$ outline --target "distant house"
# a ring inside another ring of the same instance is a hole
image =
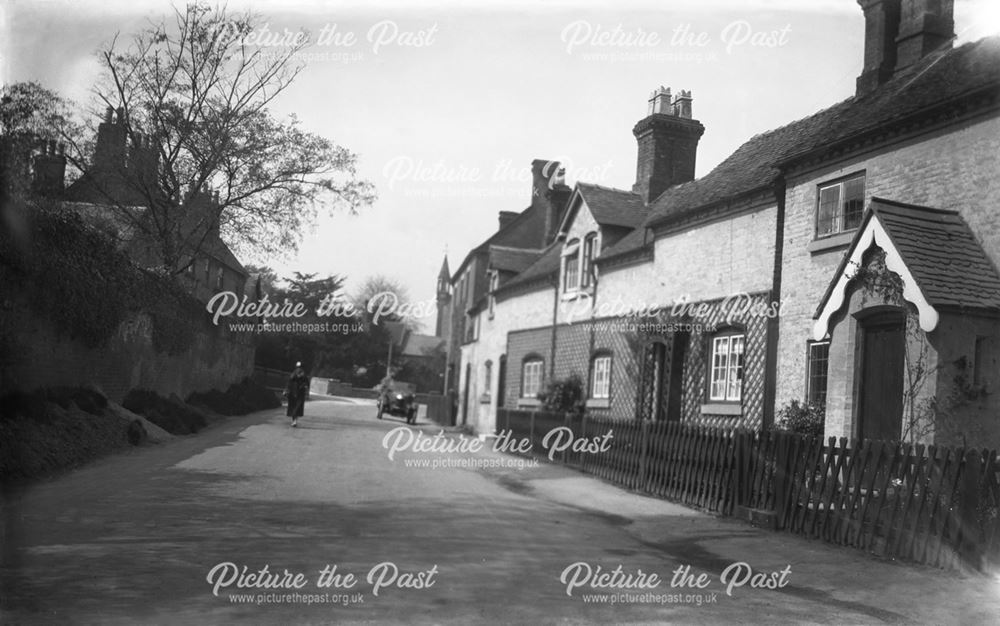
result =
[[[502,250],[505,227],[470,253],[457,277],[464,304],[451,309],[467,330],[458,366],[460,402],[477,431],[492,431],[498,408],[533,408],[547,383],[576,373],[585,381],[587,412],[622,419],[671,420],[730,427],[767,428],[774,424],[777,411],[792,400],[810,401],[826,409],[826,435],[1000,446],[1000,280],[1000,231],[996,219],[1000,198],[1000,39],[991,37],[955,48],[951,1],[903,0],[865,4],[864,67],[854,96],[803,119],[751,138],[702,178],[694,179],[697,144],[706,127],[693,117],[692,94],[659,88],[649,97],[647,115],[632,128],[638,144],[636,182],[629,191],[578,183],[559,204],[555,228],[538,241],[521,242],[516,253]]]
[[[485,396],[478,390],[483,381],[472,376],[470,369],[474,356],[467,351],[477,348],[482,320],[481,312],[491,316],[489,293],[526,269],[555,238],[561,213],[570,191],[562,181],[563,170],[558,162],[535,159],[532,164],[531,204],[520,212],[500,211],[498,231],[468,253],[450,279],[446,290],[439,280],[439,301],[448,303],[441,309],[449,320],[438,324],[449,332],[446,336],[447,364],[445,379],[445,392],[461,398],[456,419],[461,425],[478,420],[479,403],[473,398]]]
[[[67,159],[56,142],[46,142],[34,159],[33,189],[38,193],[62,202],[64,207],[74,210],[118,239],[136,263],[145,267],[157,267],[163,263],[158,255],[158,243],[147,234],[155,229],[143,221],[151,219],[146,210],[156,187],[158,154],[150,139],[140,135],[128,136],[122,112],[107,108],[105,117],[99,125],[93,160],[88,170],[80,178],[65,186]],[[186,269],[181,278],[199,300],[206,301],[219,291],[244,292],[248,272],[220,237],[215,220],[202,218],[217,204],[217,197],[203,192],[194,194],[188,205],[176,209],[185,213],[178,222],[195,235],[189,239],[201,244],[189,246]]]

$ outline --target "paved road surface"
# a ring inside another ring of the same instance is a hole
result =
[[[121,454],[4,499],[0,576],[0,623],[457,623],[994,623],[1000,614],[999,583],[990,579],[949,575],[932,569],[879,562],[860,554],[707,516],[672,504],[627,493],[559,466],[524,467],[525,461],[491,452],[459,453],[401,452],[390,462],[382,440],[401,420],[375,421],[372,405],[324,401],[309,403],[306,416],[295,430],[275,411],[230,420],[194,436]],[[764,575],[761,580],[788,583],[780,589],[751,589],[749,581],[728,595],[720,577],[730,564],[742,561]],[[630,590],[590,588],[584,581],[587,570],[611,573],[632,574]],[[704,589],[671,587],[672,572],[686,565],[709,581]],[[258,578],[284,588],[240,588],[236,581],[245,566],[249,575],[267,566],[269,573],[290,575]],[[406,467],[410,463],[475,462],[475,467]],[[560,576],[576,562],[570,576],[582,583],[569,594]],[[430,436],[439,429],[422,423],[417,428]],[[592,602],[585,596],[610,593]]]

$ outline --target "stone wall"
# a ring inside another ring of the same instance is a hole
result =
[[[213,326],[207,314],[203,320],[192,320],[196,334],[189,348],[177,354],[167,354],[154,347],[152,319],[145,313],[134,314],[122,322],[105,345],[93,348],[59,334],[50,322],[34,313],[19,298],[4,301],[0,341],[3,345],[0,358],[0,395],[16,391],[31,391],[39,388],[97,386],[112,400],[120,402],[130,389],[149,389],[163,396],[175,395],[184,400],[190,393],[222,389],[253,374],[254,344],[247,338],[230,333],[226,328]]]

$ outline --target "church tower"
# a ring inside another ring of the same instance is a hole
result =
[[[451,297],[450,284],[451,278],[447,258],[445,254],[437,280],[436,294],[437,304],[437,316],[435,332],[435,336],[441,337],[445,337],[448,332],[449,326],[447,316],[450,315],[450,305]]]

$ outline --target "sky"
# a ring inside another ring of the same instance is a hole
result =
[[[305,29],[313,43],[299,60],[306,66],[294,84],[273,103],[275,115],[296,114],[305,128],[356,152],[359,176],[375,184],[379,200],[356,215],[324,212],[296,251],[283,258],[245,258],[243,262],[270,265],[283,277],[295,271],[345,275],[349,292],[370,276],[383,275],[404,286],[413,301],[431,301],[444,254],[454,271],[468,252],[496,230],[498,211],[522,211],[530,200],[530,164],[533,159],[559,160],[566,165],[568,182],[583,181],[630,190],[635,175],[636,143],[630,129],[645,115],[649,93],[659,86],[692,91],[694,116],[707,128],[698,146],[696,175],[701,177],[752,136],[799,119],[851,96],[862,65],[864,22],[857,0],[734,0],[487,2],[229,2],[230,8],[255,10],[266,27],[256,33],[258,43],[280,45],[280,35]],[[172,4],[140,0],[107,2],[0,0],[0,77],[5,82],[32,80],[84,104],[99,71],[94,52],[118,33],[125,37],[172,11]],[[995,0],[955,0],[955,19],[958,44],[1000,32],[1000,3]],[[423,328],[433,331],[433,318],[426,318]]]

